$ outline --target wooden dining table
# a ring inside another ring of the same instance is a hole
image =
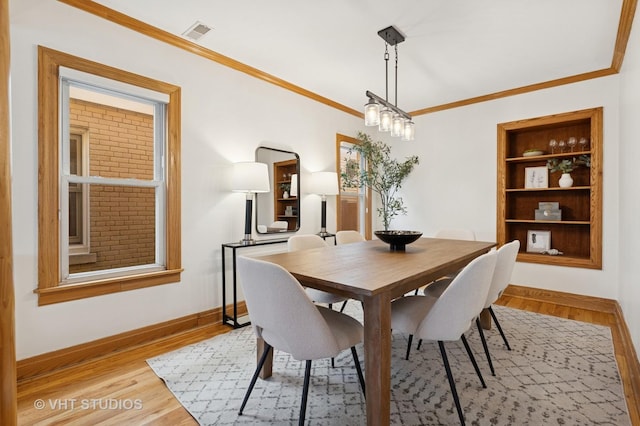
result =
[[[260,259],[278,264],[285,268],[305,286],[341,295],[361,301],[364,309],[364,346],[367,425],[388,425],[390,420],[391,344],[391,301],[436,279],[459,270],[475,258],[488,251],[497,244],[491,242],[455,240],[432,238],[421,238],[407,246],[405,251],[390,252],[388,245],[378,240],[262,256]],[[272,363],[269,359],[261,373],[262,379],[271,376]],[[261,347],[264,342],[258,341],[258,354],[262,353]]]

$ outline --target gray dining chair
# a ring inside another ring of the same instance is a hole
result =
[[[302,234],[291,236],[288,240],[288,251],[296,251],[317,248],[324,248],[329,246],[324,239],[317,235],[313,234]],[[313,301],[317,303],[326,303],[331,309],[333,304],[340,303],[344,303],[340,309],[341,313],[344,309],[348,299],[343,296],[311,288],[306,288],[305,290],[311,299]]]
[[[490,286],[496,263],[496,254],[494,250],[471,261],[454,279],[439,298],[419,295],[414,295],[402,297],[393,301],[391,307],[392,311],[391,324],[393,330],[410,334],[406,356],[408,360],[412,339],[414,335],[424,340],[437,341],[443,361],[447,376],[461,424],[465,424],[464,417],[444,345],[444,341],[456,341],[461,339],[483,387],[487,387],[464,334],[478,316],[483,308]]]
[[[301,285],[287,270],[277,264],[240,256],[237,261],[238,274],[244,293],[250,319],[256,337],[264,340],[264,349],[239,410],[239,416],[242,414],[259,375],[270,352],[273,348],[288,353],[295,359],[306,362],[299,419],[299,425],[304,425],[312,361],[319,359],[334,357],[347,348],[351,348],[352,354],[362,391],[365,392],[364,380],[355,346],[363,341],[364,332],[363,327],[357,320],[345,314],[320,306],[314,305]]]
[[[357,231],[353,230],[342,230],[335,233],[336,245],[346,244],[365,241],[365,239],[363,235]]]

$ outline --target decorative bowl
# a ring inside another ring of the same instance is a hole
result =
[[[414,231],[392,230],[387,231],[375,231],[374,234],[382,241],[390,245],[390,251],[405,251],[405,246],[415,241],[422,236],[422,232]]]

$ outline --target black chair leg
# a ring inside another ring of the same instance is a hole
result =
[[[511,350],[511,348],[504,333],[496,316],[491,306],[488,309],[497,327],[499,332],[503,339],[508,350]]]
[[[349,300],[345,300],[342,305],[341,310],[340,308],[340,312],[343,312],[345,308],[348,301]]]
[[[418,346],[417,344],[417,349],[418,351],[421,347],[422,341],[422,339],[419,339]]]
[[[259,361],[256,369],[250,383],[239,411],[239,415],[242,415],[245,406],[253,389],[258,377],[261,370],[266,360],[268,355],[272,348],[270,345],[265,342],[265,346],[264,351]]]
[[[358,356],[355,347],[351,347],[351,351],[353,356],[354,361],[358,376],[363,394],[366,399],[366,395],[365,384],[364,379]]]
[[[461,425],[465,425],[464,417],[460,403],[455,384],[451,371],[446,352],[444,345],[442,341],[438,341],[438,343],[443,361],[450,386],[456,407],[459,417]]]
[[[302,398],[300,411],[299,422],[298,421],[299,426],[303,426],[305,418],[306,412],[307,398],[309,386],[310,379],[311,365],[312,361],[307,359],[306,363]]]
[[[487,387],[478,366],[474,356],[468,343],[464,334],[461,337],[461,338],[474,368],[480,380],[483,387],[483,389]]]
[[[408,361],[411,348],[413,337],[413,335],[409,335],[408,341],[407,352],[406,350],[406,355],[405,359]]]
[[[476,318],[476,322],[477,328],[481,338],[482,343],[485,353],[491,372],[494,377],[495,375],[495,371],[493,366],[492,361],[488,347],[485,337],[479,318]]]

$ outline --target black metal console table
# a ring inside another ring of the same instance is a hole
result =
[[[223,324],[231,325],[235,328],[239,328],[250,325],[250,320],[241,324],[238,320],[237,293],[236,255],[237,250],[244,248],[248,248],[288,242],[288,238],[280,238],[276,239],[256,240],[254,244],[248,245],[244,245],[240,242],[228,243],[223,243],[221,247],[222,251],[222,311]],[[233,316],[227,315],[226,296],[226,249],[230,249],[232,252],[232,264],[233,278],[232,282],[233,286]]]

